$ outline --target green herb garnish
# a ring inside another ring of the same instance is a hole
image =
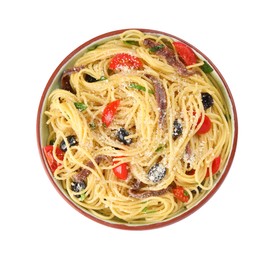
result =
[[[95,129],[96,128],[96,124],[93,122],[89,124],[89,125],[91,129]]]
[[[56,140],[50,140],[49,145],[54,145],[55,141]]]
[[[85,110],[85,108],[86,110],[88,106],[86,104],[79,102],[74,102],[75,107],[80,111],[80,112]]]
[[[105,76],[101,76],[99,80],[102,81],[107,79]]]
[[[84,201],[86,197],[86,196],[85,192],[84,194],[81,194],[79,199],[80,201]]]
[[[143,91],[146,91],[146,88],[142,86],[137,84],[138,83],[131,83],[129,86],[129,87]],[[153,94],[155,93],[153,91],[149,89],[148,92],[148,93]]]
[[[162,149],[163,151],[164,145],[161,145],[154,151],[156,152],[160,152]]]
[[[152,52],[157,52],[159,50],[164,48],[164,46],[165,45],[162,44],[155,46],[148,49]]]
[[[205,60],[204,63],[201,67],[200,65],[200,67],[204,73],[210,73],[214,70],[213,69]]]
[[[224,114],[225,118],[227,122],[231,121],[231,115],[229,113],[228,115]]]
[[[154,210],[148,210],[148,207],[145,207],[142,211],[142,212],[148,214],[157,212]]]
[[[129,41],[125,41],[123,42],[130,45],[134,45],[139,46],[139,42],[138,41],[128,40]]]
[[[164,45],[173,50],[173,44],[169,41],[165,39],[162,39],[162,41],[164,44]]]

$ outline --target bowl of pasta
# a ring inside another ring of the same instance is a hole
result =
[[[79,212],[90,219],[104,225],[120,229],[141,230],[162,227],[180,221],[202,207],[220,187],[228,173],[235,154],[238,132],[237,114],[233,97],[225,80],[217,68],[208,57],[192,45],[178,37],[159,31],[147,29],[124,29],[103,34],[84,43],[68,55],[55,70],[48,81],[41,97],[37,115],[37,139],[41,160],[49,180],[66,202]]]

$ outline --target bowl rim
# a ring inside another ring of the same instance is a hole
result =
[[[174,35],[159,30],[140,28],[126,28],[108,32],[97,36],[85,42],[76,48],[63,59],[51,75],[43,91],[40,100],[37,113],[36,124],[36,135],[39,153],[44,169],[51,183],[64,200],[71,206],[84,216],[96,222],[109,227],[126,230],[147,230],[164,227],[182,220],[201,208],[218,190],[224,181],[232,165],[236,151],[238,139],[238,121],[237,112],[233,96],[227,83],[220,71],[210,59],[203,53],[190,43]],[[206,60],[213,68],[219,78],[222,82],[230,102],[231,111],[233,116],[233,138],[232,147],[227,164],[226,165],[224,171],[221,175],[220,178],[210,191],[196,204],[191,208],[187,210],[183,213],[172,218],[161,222],[155,223],[140,224],[116,223],[108,222],[105,220],[100,219],[88,213],[79,207],[74,203],[60,190],[47,166],[43,152],[41,138],[41,117],[46,96],[56,76],[66,63],[83,49],[95,42],[109,37],[116,36],[127,30],[138,30],[145,33],[164,35],[184,43],[189,46]]]

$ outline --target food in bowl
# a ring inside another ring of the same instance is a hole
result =
[[[92,42],[68,58],[50,80],[41,112],[44,119],[43,124],[47,129],[46,139],[40,142],[42,157],[50,176],[58,188],[73,205],[86,215],[105,224],[130,227],[139,226],[151,226],[160,223],[170,223],[187,215],[198,205],[202,204],[221,183],[229,168],[234,155],[237,133],[235,127],[237,123],[235,109],[229,90],[222,87],[224,82],[209,60],[189,44],[173,36],[155,31],[131,29],[119,31]]]

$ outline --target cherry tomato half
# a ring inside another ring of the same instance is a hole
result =
[[[176,187],[172,189],[174,190],[172,190],[175,197],[179,200],[183,202],[188,202],[189,198],[189,196],[186,191],[185,191],[183,187],[179,186]]]
[[[116,100],[112,102],[108,103],[104,110],[102,114],[102,123],[106,125],[108,127],[112,121],[117,111],[117,109],[120,103],[120,100]]]
[[[210,118],[206,115],[204,115],[204,120],[201,126],[197,132],[197,134],[204,134],[208,132],[211,128],[212,124]],[[200,124],[201,120],[201,115],[200,118],[198,120],[197,127]]]
[[[124,180],[126,180],[128,176],[128,167],[127,163],[124,163],[120,164],[121,165],[115,167],[114,169],[113,167],[113,171],[117,178]],[[113,164],[117,164],[118,162],[119,161],[114,161]],[[121,158],[120,156],[119,158]]]
[[[196,63],[197,61],[197,57],[191,48],[187,45],[183,43],[179,42],[173,42],[173,44],[178,54],[184,62],[186,66],[192,65]]]
[[[44,147],[43,150],[49,166],[53,174],[55,171],[61,164],[55,160],[53,153],[53,145],[48,145]],[[62,161],[64,157],[64,152],[58,147],[56,147],[56,155],[58,159]]]
[[[143,67],[143,64],[141,60],[137,57],[131,55],[127,53],[118,53],[112,58],[109,64],[109,68],[112,70],[120,70],[124,68],[135,69],[139,69]]]
[[[219,156],[215,158],[214,159],[212,163],[212,175],[217,173],[220,167],[221,161],[221,157]],[[209,177],[209,169],[207,169],[206,177]]]

